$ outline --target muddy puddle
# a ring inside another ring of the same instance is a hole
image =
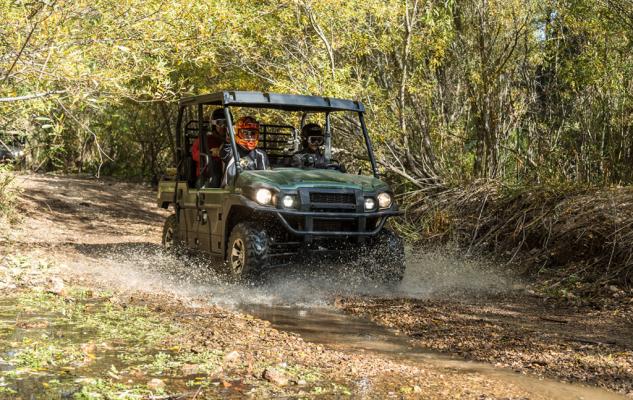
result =
[[[92,266],[83,262],[81,268],[115,284],[134,290],[140,289],[168,293],[234,309],[268,321],[277,329],[297,333],[306,341],[321,344],[340,351],[379,354],[387,358],[427,368],[450,371],[475,380],[495,380],[518,388],[539,398],[558,399],[626,399],[626,397],[601,389],[537,378],[487,364],[467,361],[413,347],[407,339],[368,320],[344,314],[336,310],[334,303],[338,297],[353,296],[368,296],[410,298],[431,298],[435,296],[469,296],[481,293],[497,293],[518,288],[519,282],[475,261],[462,260],[456,264],[454,258],[441,253],[409,254],[407,271],[402,284],[391,288],[381,287],[352,272],[325,265],[299,265],[269,272],[264,282],[257,286],[227,284],[205,260],[180,259],[164,254],[157,245],[139,244],[131,247],[109,246],[78,247],[79,251],[95,261]]]
[[[494,367],[487,364],[472,362],[450,357],[411,346],[408,340],[367,320],[346,315],[332,308],[315,307],[309,308],[302,308],[287,306],[249,305],[243,304],[237,307],[241,311],[271,322],[272,326],[278,329],[299,334],[304,340],[324,345],[339,351],[377,353],[396,360],[414,364],[448,370],[471,377],[491,378],[511,385],[533,395],[554,400],[591,400],[627,399],[627,397],[612,393],[601,389],[537,378]]]
[[[188,376],[174,374],[174,367],[179,368],[190,360],[182,359],[176,349],[164,348],[158,338],[170,332],[171,327],[164,327],[161,321],[154,319],[146,309],[132,307],[125,309],[114,308],[107,298],[81,298],[72,294],[63,298],[43,293],[29,293],[0,300],[0,399],[143,398],[168,390],[173,393],[187,393],[191,387],[207,382],[195,380],[213,368],[214,354],[201,354],[199,358],[206,358],[208,365],[200,364],[199,370]]]

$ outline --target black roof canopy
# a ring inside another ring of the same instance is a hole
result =
[[[246,91],[224,91],[214,93],[184,98],[179,101],[180,106],[203,105],[229,106],[278,109],[289,111],[310,111],[314,112],[343,111],[364,112],[365,108],[361,102],[357,101],[326,97],[302,95],[270,93]]]

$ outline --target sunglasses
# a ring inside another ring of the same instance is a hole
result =
[[[324,142],[324,140],[323,136],[311,136],[307,137],[307,142],[310,144],[321,146]]]
[[[215,119],[211,120],[211,125],[214,126],[221,127],[225,127],[227,126],[226,119]]]

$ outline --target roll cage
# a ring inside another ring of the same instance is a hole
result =
[[[238,152],[230,107],[243,107],[269,109],[276,109],[286,111],[303,112],[302,126],[308,113],[325,113],[325,157],[328,162],[331,158],[331,135],[330,112],[345,111],[356,113],[358,116],[374,177],[378,177],[377,167],[370,138],[368,134],[364,118],[365,108],[361,102],[335,98],[315,96],[243,91],[223,91],[180,99],[177,123],[176,146],[176,164],[178,168],[178,179],[191,180],[185,175],[191,171],[192,165],[185,165],[187,159],[191,156],[189,139],[195,137],[199,138],[200,148],[200,157],[199,162],[201,171],[207,168],[211,162],[211,158],[208,152],[208,145],[206,132],[210,130],[209,122],[204,120],[204,106],[211,106],[222,107],[227,124],[227,130],[230,147],[236,162],[236,180],[241,170],[239,160],[240,156]],[[267,143],[267,135],[272,132],[279,135],[279,130],[293,127],[282,125],[265,125],[262,134],[264,143]],[[189,120],[183,127],[184,112],[197,116],[197,120]],[[280,150],[273,146],[273,150]],[[271,143],[276,139],[270,139]]]

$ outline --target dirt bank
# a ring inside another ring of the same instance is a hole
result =
[[[73,390],[114,394],[131,393],[140,398],[157,398],[276,397],[435,398],[509,399],[546,398],[493,376],[401,360],[375,353],[342,351],[308,342],[293,334],[275,329],[267,322],[219,305],[218,297],[240,303],[256,300],[258,289],[217,284],[205,260],[181,259],[162,253],[159,244],[162,223],[167,213],[154,207],[154,194],[148,187],[87,178],[34,175],[21,175],[17,180],[24,190],[20,200],[21,226],[0,234],[0,251],[3,294],[27,305],[17,324],[15,316],[5,317],[1,331],[13,337],[31,332],[40,344],[43,325],[63,328],[70,326],[85,327],[83,319],[102,318],[109,323],[90,325],[89,336],[79,343],[57,343],[83,360],[54,361],[38,367],[26,362],[17,373],[1,375],[0,387],[12,388],[16,381],[44,374],[48,380],[30,381],[37,385],[57,385],[60,364],[69,368]],[[520,297],[504,302],[497,298],[445,301],[369,298],[350,299],[345,295],[338,305],[350,313],[367,314],[379,323],[396,328],[427,347],[524,370],[540,372],[533,362],[536,353],[568,346],[568,358],[561,358],[554,351],[551,357],[542,358],[544,375],[581,380],[630,393],[631,361],[630,325],[625,324],[627,315],[588,314],[586,309],[552,308],[539,298]],[[294,290],[308,279],[304,276],[269,286],[267,296]],[[132,319],[147,321],[145,325],[134,325],[127,342],[113,342],[112,333]],[[22,348],[38,349],[29,342],[3,339],[3,360]],[[108,362],[112,347],[118,349],[116,358],[132,361],[111,368]],[[86,370],[92,355],[106,368]],[[300,301],[316,295],[306,286]],[[64,291],[55,290],[56,277],[62,277]],[[585,330],[562,336],[567,327]],[[57,338],[59,330],[45,331],[48,338]],[[53,322],[42,322],[42,315],[55,315]],[[85,312],[86,303],[96,303],[92,312]],[[79,379],[90,371],[90,382]],[[582,361],[569,366],[575,355]],[[595,379],[579,379],[580,372]],[[299,301],[294,297],[286,297],[287,302]]]

